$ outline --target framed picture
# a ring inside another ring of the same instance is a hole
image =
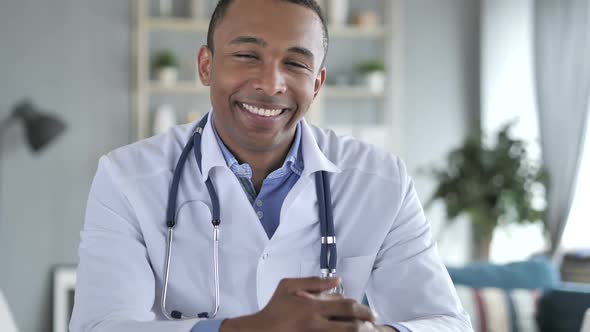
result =
[[[76,268],[73,266],[59,266],[54,269],[53,280],[53,332],[68,332],[70,328],[68,328],[74,304],[74,293],[76,281]]]

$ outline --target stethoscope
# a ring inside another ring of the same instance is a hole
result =
[[[219,199],[209,176],[205,183],[211,199],[212,211],[213,239],[214,275],[215,297],[215,306],[213,312],[201,312],[195,317],[188,316],[177,310],[168,312],[166,308],[167,291],[171,261],[173,230],[176,223],[176,204],[179,186],[183,168],[192,149],[199,168],[201,170],[201,142],[202,134],[209,116],[205,115],[200,121],[183,150],[174,171],[168,199],[166,222],[167,230],[164,283],[161,295],[161,311],[168,320],[179,319],[208,318],[215,318],[220,308],[219,259],[220,210]],[[330,189],[327,174],[323,171],[317,171],[316,176],[316,190],[319,206],[319,214],[321,237],[320,264],[320,277],[325,278],[331,278],[336,276],[336,270],[337,252]],[[341,283],[339,286],[327,292],[329,293],[343,294],[343,287]]]

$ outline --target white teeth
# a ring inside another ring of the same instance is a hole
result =
[[[254,106],[242,103],[242,105],[245,109],[254,114],[261,115],[259,116],[271,117],[279,115],[282,111],[281,109],[264,109]]]

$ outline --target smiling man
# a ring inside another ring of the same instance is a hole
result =
[[[202,83],[211,87],[211,99],[217,132],[224,143],[241,162],[245,162],[252,167],[254,187],[260,187],[263,179],[274,170],[280,167],[294,139],[297,125],[306,113],[325,80],[326,72],[323,63],[327,50],[327,35],[322,22],[312,10],[301,5],[307,3],[310,7],[311,1],[277,1],[222,1],[214,15],[210,29],[207,46],[201,48],[198,61],[199,75]]]
[[[219,0],[210,24],[207,41],[198,54],[198,71],[201,82],[210,87],[212,111],[199,122],[175,127],[168,132],[116,150],[101,158],[89,197],[85,224],[81,233],[80,260],[71,331],[182,331],[187,332],[230,331],[469,331],[473,330],[438,254],[411,180],[400,159],[350,138],[342,138],[306,123],[303,118],[326,80],[324,63],[328,47],[328,32],[318,5],[312,0]],[[366,293],[371,309],[360,303]]]

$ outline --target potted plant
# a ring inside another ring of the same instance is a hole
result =
[[[168,86],[172,86],[177,82],[178,78],[178,62],[177,58],[173,52],[169,50],[164,50],[157,53],[153,58],[152,67],[156,77],[163,85]]]
[[[361,76],[361,81],[364,85],[368,87],[371,92],[376,93],[381,93],[384,91],[386,78],[385,75],[385,66],[383,62],[379,60],[374,60],[372,61],[365,62],[357,65],[357,71]]]
[[[496,144],[489,146],[483,143],[480,137],[468,138],[463,145],[449,153],[444,168],[432,168],[430,172],[438,182],[431,199],[426,205],[427,208],[433,201],[441,200],[445,203],[447,219],[451,220],[461,214],[467,214],[473,226],[474,259],[487,259],[489,255],[489,246],[494,228],[499,224],[540,222],[544,220],[545,210],[545,190],[548,180],[546,172],[530,160],[525,143],[521,140],[513,138],[508,133],[513,124],[507,124],[498,132]]]

